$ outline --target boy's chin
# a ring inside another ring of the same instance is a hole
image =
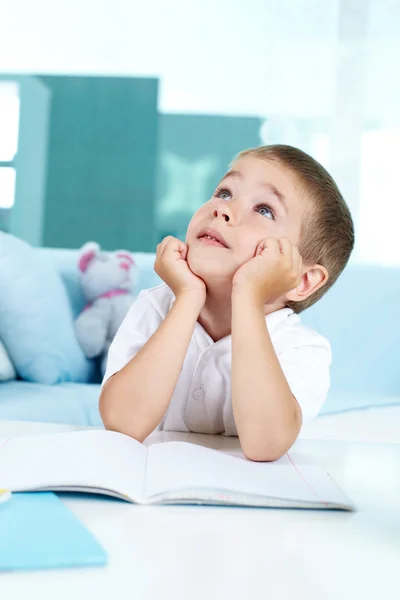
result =
[[[194,256],[189,253],[188,256],[188,264],[192,272],[199,277],[204,280],[206,284],[215,281],[225,282],[228,281],[232,281],[234,270],[220,260],[207,259]]]

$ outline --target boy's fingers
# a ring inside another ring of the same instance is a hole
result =
[[[293,247],[294,247],[290,240],[287,238],[280,238],[279,241],[279,245],[280,251],[283,256],[288,267],[292,267],[293,265]]]
[[[265,244],[266,240],[263,240],[263,241],[259,243],[256,249],[255,256],[259,256],[263,251],[265,248]]]
[[[172,236],[168,236],[161,242],[159,251],[161,255],[167,252],[180,252],[178,253],[186,252],[187,248],[186,244],[177,238]]]
[[[174,237],[172,236],[167,236],[162,240],[161,245],[165,245],[169,243],[170,241],[174,239]]]
[[[176,244],[176,246],[179,251],[186,250],[187,246],[185,243],[177,238],[175,238]]]
[[[158,252],[161,254],[164,250],[165,248],[168,244],[173,238],[172,236],[167,236],[158,244],[157,248],[157,252]]]
[[[256,255],[261,254],[265,250],[274,254],[284,254],[281,250],[280,243],[282,241],[275,238],[266,238],[260,242],[258,246],[256,251]],[[290,244],[289,240],[287,240],[289,243]],[[286,255],[286,250],[285,253]]]
[[[177,248],[180,254],[182,259],[186,259],[188,248],[186,244],[180,240],[177,240],[178,244],[177,243]]]
[[[284,237],[279,239],[279,246],[282,254],[287,255],[291,255],[293,245],[289,239]]]
[[[177,238],[171,238],[168,242],[165,248],[164,253],[176,260],[178,254],[181,259],[186,259],[187,251],[187,245],[183,242]]]
[[[172,240],[169,245],[172,251],[181,253],[185,251],[186,251],[187,248],[186,244],[177,238],[172,238]]]
[[[265,241],[265,244],[264,248],[269,252],[267,253],[271,255],[271,257],[277,258],[281,253],[281,252],[278,239],[272,238],[267,238]]]

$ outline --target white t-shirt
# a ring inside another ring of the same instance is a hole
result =
[[[232,408],[231,395],[231,335],[215,342],[197,321],[179,378],[168,409],[157,429],[214,434],[237,435]],[[301,407],[304,422],[314,418],[318,413],[326,398],[330,382],[329,368],[331,361],[331,349],[327,340],[312,330],[302,325],[299,316],[289,308],[284,308],[266,316],[267,327],[276,353],[291,390]],[[132,357],[138,352],[157,329],[168,313],[174,300],[174,293],[164,284],[155,288],[142,291],[128,313],[116,335],[109,351],[107,367],[103,383],[127,364]],[[155,363],[153,376],[157,377],[157,367]]]

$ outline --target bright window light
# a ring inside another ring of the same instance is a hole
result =
[[[18,146],[19,116],[20,111],[19,86],[14,82],[4,81],[0,81],[0,161],[5,162],[11,162],[14,158],[17,152]]]
[[[330,139],[329,135],[322,133],[314,134],[311,139],[311,147],[310,154],[318,161],[329,171],[330,149]]]
[[[11,208],[14,204],[15,196],[15,190],[16,172],[14,168],[10,167],[0,167],[0,209],[7,209]]]
[[[358,214],[358,250],[361,263],[378,264],[384,266],[400,266],[399,224],[400,220],[400,197],[398,179],[398,150],[400,146],[400,127],[365,132],[362,138],[361,198]]]

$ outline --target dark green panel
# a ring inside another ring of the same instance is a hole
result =
[[[52,106],[49,141],[49,153],[44,236],[45,246],[75,248],[90,240],[98,241],[105,249],[124,248],[134,251],[149,251],[154,249],[155,239],[154,206],[157,141],[157,79],[82,77],[63,77],[40,77],[52,91]]]
[[[168,233],[184,239],[187,226],[192,215],[198,207],[208,199],[234,156],[243,149],[260,145],[260,129],[262,121],[257,118],[191,115],[160,115],[159,128],[159,158],[157,184],[157,221],[158,241]]]

